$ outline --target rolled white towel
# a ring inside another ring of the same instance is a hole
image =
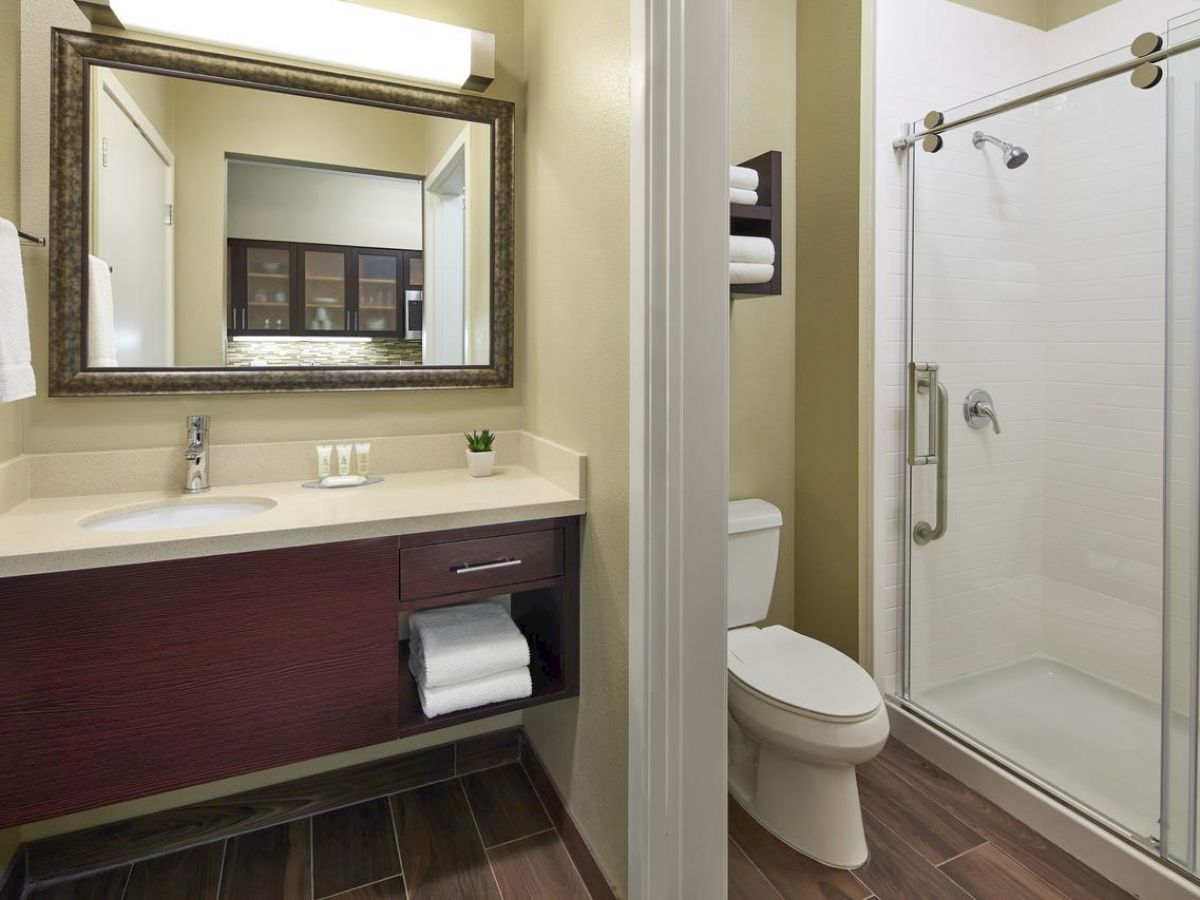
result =
[[[529,645],[503,606],[497,603],[488,602],[455,606],[415,613],[409,619],[410,641],[409,665],[415,679],[429,687],[441,687],[463,683],[528,665],[530,661]]]
[[[751,168],[739,166],[730,166],[730,186],[733,188],[752,191],[756,191],[759,185],[759,175],[757,171]]]
[[[441,687],[429,687],[418,681],[418,690],[421,706],[425,716],[430,718],[493,703],[526,698],[532,695],[532,681],[529,667],[524,667],[457,684]]]
[[[730,262],[753,263],[773,265],[775,261],[775,247],[771,239],[763,237],[736,235],[730,235]]]
[[[774,266],[765,264],[730,262],[730,281],[731,285],[744,284],[757,284],[769,282],[772,278],[774,273]]]
[[[743,205],[757,205],[758,201],[758,196],[755,190],[751,190],[741,189],[730,187],[730,202],[734,204]]]
[[[111,270],[106,262],[92,254],[88,256],[88,290],[89,296],[87,320],[88,330],[87,364],[89,368],[108,368],[118,366],[115,342],[115,312]]]

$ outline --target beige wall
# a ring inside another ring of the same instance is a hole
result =
[[[797,227],[796,476],[796,628],[857,658],[859,635],[859,451],[859,285],[859,182],[861,11],[858,3],[833,4],[820,0],[798,0],[798,60]]]
[[[581,607],[583,623],[582,694],[578,701],[525,711],[526,729],[609,875],[623,888],[627,877],[628,437],[629,63],[630,25],[628,4],[528,0],[526,8],[528,83],[528,153],[523,162],[527,322],[523,334],[528,427],[536,433],[588,453],[588,511],[584,540]]]
[[[417,174],[425,170],[425,119],[368,107],[180,79],[174,89],[177,118],[174,146],[176,169],[175,281],[176,285],[176,364],[180,366],[219,366],[224,365],[226,221],[226,153],[233,153]]]
[[[19,212],[19,158],[17,141],[19,117],[19,95],[15,88],[18,83],[18,45],[19,31],[13,27],[0,28],[0,217],[8,219],[21,227]],[[23,402],[0,404],[0,462],[11,458],[21,453],[20,412]],[[17,15],[17,0],[0,0],[0,21],[14,22]],[[2,833],[0,833],[0,870],[6,864],[2,846]],[[26,251],[27,254],[39,251]]]
[[[794,626],[794,595],[796,287],[795,229],[796,213],[795,175],[796,113],[796,0],[734,0],[731,22],[730,125],[730,160],[736,163],[771,149],[783,152],[783,267],[781,296],[741,298],[731,303],[730,486],[732,499],[756,497],[770,501],[783,511],[784,522],[775,587],[768,622]]]
[[[1048,30],[1085,16],[1118,1],[1116,0],[951,0],[965,6],[1025,24]]]
[[[286,396],[227,395],[202,397],[51,400],[44,395],[47,366],[47,281],[45,253],[27,253],[35,363],[41,389],[39,398],[23,403],[23,445],[26,452],[175,445],[180,442],[184,417],[190,413],[205,413],[213,416],[213,440],[218,443],[424,433],[444,433],[488,426],[494,430],[521,428],[525,423],[520,393],[526,372],[519,345],[516,363],[517,389],[301,394]],[[48,225],[49,63],[51,26],[88,27],[72,0],[28,0],[21,4],[22,113],[21,142],[26,149],[21,170],[22,228],[44,232]],[[493,31],[497,34],[497,80],[487,94],[498,99],[522,100],[524,45],[522,2],[513,0],[379,0],[374,5]],[[0,83],[0,92],[9,95],[17,88],[15,78]],[[522,303],[519,270],[517,304]]]

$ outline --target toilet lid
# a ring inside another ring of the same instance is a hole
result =
[[[826,717],[859,719],[874,713],[881,703],[881,693],[869,674],[852,659],[834,648],[782,626],[776,625],[760,629],[753,627],[732,630],[728,635],[728,667],[731,674],[748,687],[788,707]]]

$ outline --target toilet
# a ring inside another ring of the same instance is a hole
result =
[[[767,615],[775,577],[782,515],[779,509],[762,500],[742,500],[729,503],[728,596],[729,788],[735,800],[766,829],[799,852],[833,867],[855,868],[865,863],[868,855],[854,767],[875,757],[882,750],[890,729],[882,696],[872,677],[851,658],[823,643],[779,625],[757,627]]]

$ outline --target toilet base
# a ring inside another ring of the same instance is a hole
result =
[[[730,768],[730,793],[748,813],[774,835],[797,851],[831,867],[854,870],[864,864],[868,856],[854,765],[817,765],[786,756],[760,744],[752,780],[745,764]]]

